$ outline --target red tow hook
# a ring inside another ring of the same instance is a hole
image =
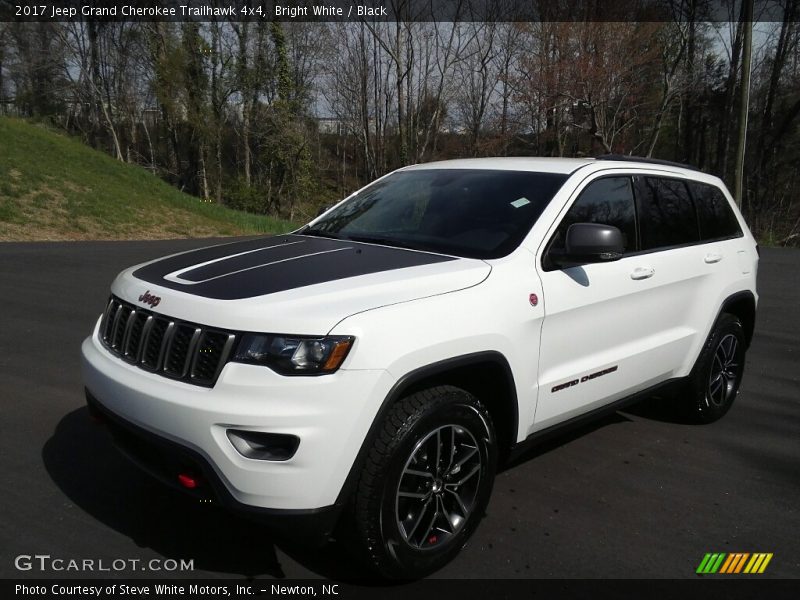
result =
[[[186,473],[178,473],[178,479],[179,483],[184,487],[188,489],[194,489],[198,487],[200,482],[199,480],[200,479]]]

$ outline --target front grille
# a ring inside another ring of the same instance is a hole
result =
[[[201,386],[212,387],[231,354],[236,337],[235,332],[216,329],[176,319],[137,307],[112,296],[106,309],[99,329],[100,339],[106,348],[124,360],[146,370],[174,379]]]

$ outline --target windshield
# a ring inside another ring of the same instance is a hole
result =
[[[507,255],[517,247],[567,177],[563,174],[500,170],[470,169],[427,169],[396,172],[364,189],[313,224],[302,229],[297,233],[377,243],[473,258],[497,258]]]

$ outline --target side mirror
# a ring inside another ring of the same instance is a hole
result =
[[[624,250],[624,241],[622,232],[616,227],[604,224],[584,223],[574,223],[567,229],[564,251],[550,257],[557,266],[573,266],[581,264],[615,261],[622,257]]]

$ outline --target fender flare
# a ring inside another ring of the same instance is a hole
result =
[[[483,351],[449,358],[420,367],[405,374],[396,381],[381,403],[338,495],[334,505],[342,509],[351,496],[368,453],[386,415],[395,401],[403,396],[417,384],[427,379],[461,368],[488,362],[498,365],[504,374],[511,393],[511,429],[512,439],[508,441],[511,448],[515,445],[518,428],[519,408],[515,382],[511,368],[504,355],[496,351]]]
[[[732,314],[736,314],[734,310],[731,310],[731,307],[742,302],[752,305],[753,317],[751,321],[747,323],[742,323],[748,348],[749,348],[753,337],[757,312],[757,304],[754,293],[749,290],[743,290],[732,294],[725,299],[722,303],[714,322],[714,326],[722,314],[728,312]]]

